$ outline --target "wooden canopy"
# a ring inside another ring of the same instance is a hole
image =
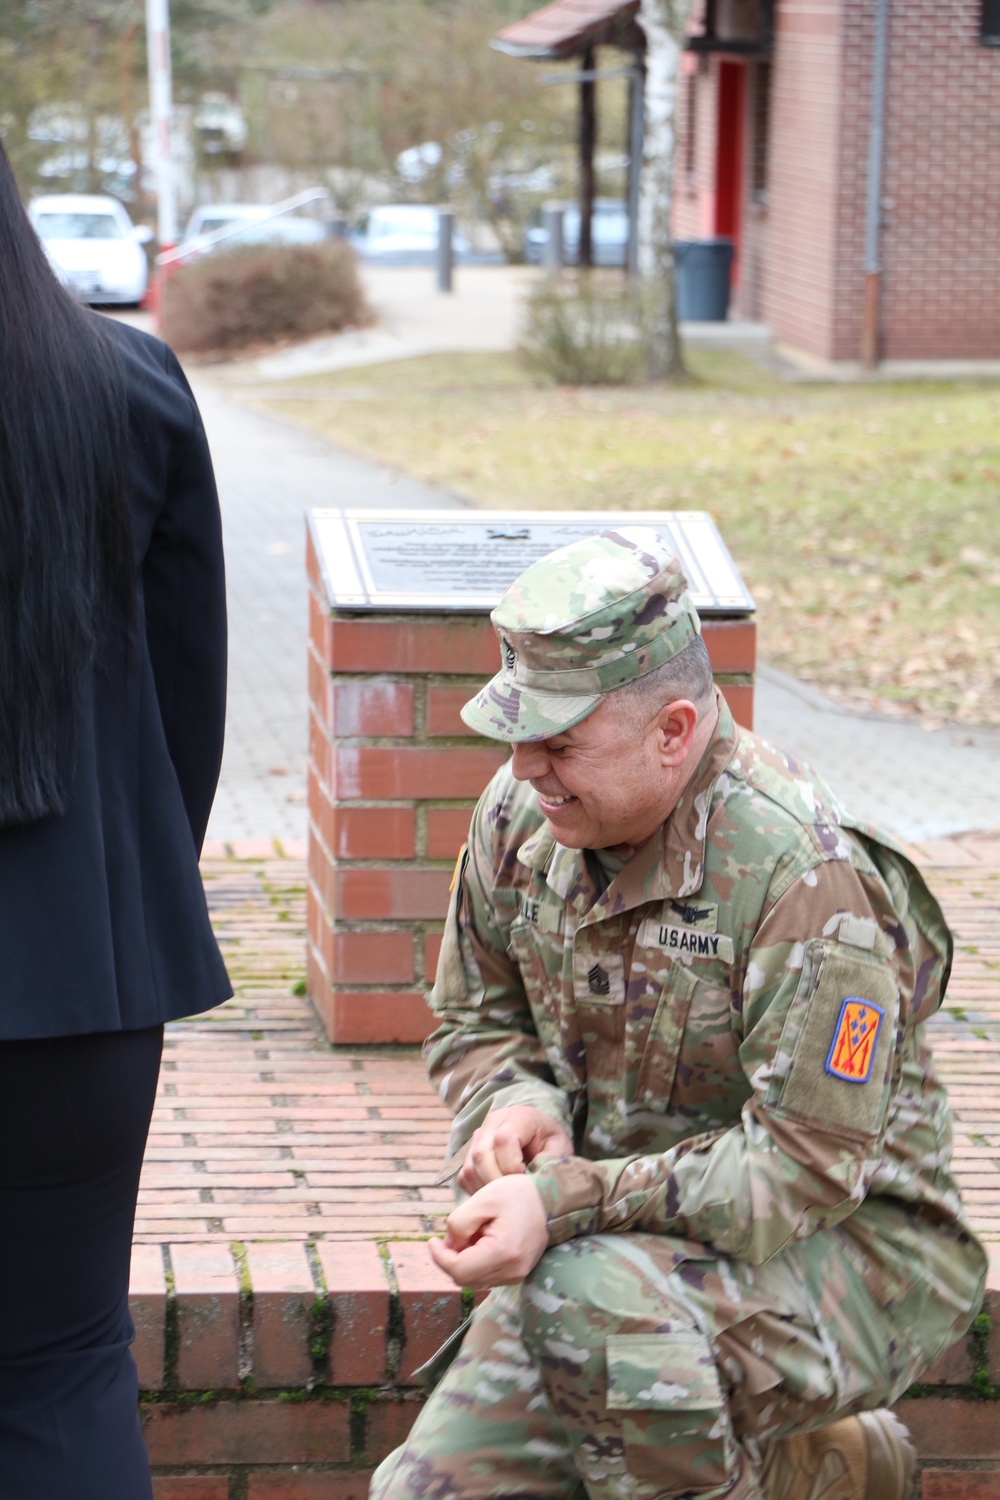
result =
[[[636,273],[638,252],[638,189],[642,151],[645,36],[635,20],[642,0],[556,0],[499,31],[490,45],[514,57],[553,61],[580,58],[580,71],[572,76],[580,89],[579,140],[580,182],[579,186],[580,226],[578,261],[583,268],[593,264],[592,223],[596,184],[594,162],[597,135],[596,82],[603,74],[596,68],[596,47],[609,44],[632,54],[633,60],[629,72],[629,184],[628,193],[629,239],[626,262],[629,274]]]
[[[583,54],[596,45],[615,44],[616,34],[639,12],[640,0],[553,0],[549,4],[501,30],[491,43],[495,48],[513,56],[544,60],[559,61]]]

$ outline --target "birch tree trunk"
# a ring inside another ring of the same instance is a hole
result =
[[[684,29],[694,0],[642,0],[637,20],[646,36],[644,116],[644,143],[639,202],[638,268],[644,289],[643,313],[647,340],[647,376],[654,381],[685,373],[678,336],[671,217],[675,156],[675,113]]]

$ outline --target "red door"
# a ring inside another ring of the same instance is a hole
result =
[[[735,244],[732,267],[732,284],[735,289],[739,281],[739,257],[741,230],[745,124],[746,68],[742,62],[723,60],[719,62],[718,96],[718,124],[714,234],[731,238]]]

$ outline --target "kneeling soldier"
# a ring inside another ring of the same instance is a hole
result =
[[[922,1035],[946,984],[952,944],[942,914],[914,866],[883,836],[851,822],[828,791],[793,759],[736,727],[715,686],[681,568],[653,531],[631,528],[574,543],[525,570],[494,612],[502,670],[462,713],[475,730],[513,744],[513,757],[481,797],[458,871],[432,1003],[441,1023],[425,1047],[431,1077],[456,1115],[452,1143],[465,1196],[432,1253],[458,1284],[490,1291],[403,1447],[385,1461],[372,1482],[375,1500],[689,1496],[781,1500],[904,1500],[915,1462],[907,1432],[885,1408],[967,1328],[982,1296],[986,1258],[964,1219],[950,1163],[950,1114]]]

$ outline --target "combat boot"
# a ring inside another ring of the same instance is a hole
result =
[[[794,1434],[771,1444],[761,1470],[761,1488],[765,1500],[909,1500],[916,1463],[916,1453],[906,1428],[890,1411],[883,1409],[851,1416],[802,1434]]]

